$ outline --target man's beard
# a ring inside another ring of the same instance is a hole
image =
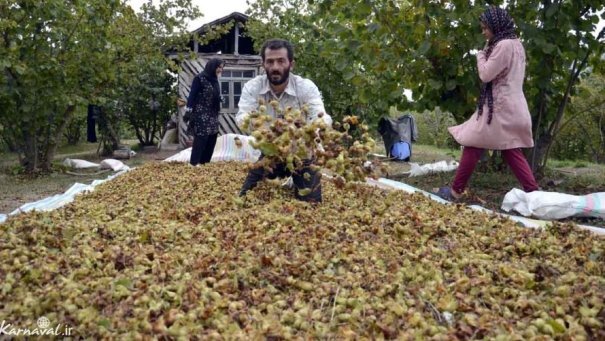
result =
[[[269,75],[268,79],[272,85],[280,85],[284,83],[288,80],[290,68],[288,68],[283,71],[283,74],[280,73],[275,71]],[[275,75],[280,75],[282,76],[278,79],[276,80],[272,77]]]

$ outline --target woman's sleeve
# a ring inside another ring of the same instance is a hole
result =
[[[509,40],[503,40],[494,47],[488,59],[483,51],[478,52],[477,57],[477,66],[480,78],[482,82],[487,83],[493,80],[510,65],[513,51]]]
[[[187,106],[186,111],[191,111],[197,101],[197,97],[200,91],[201,84],[200,79],[201,78],[196,76],[193,81],[192,83],[190,92],[188,98],[186,108]]]

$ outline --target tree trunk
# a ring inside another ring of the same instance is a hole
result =
[[[23,158],[21,161],[22,166],[25,168],[26,173],[31,174],[37,171],[38,167],[38,155],[37,140],[35,136],[32,132],[28,130],[23,130],[23,138],[21,149],[23,152]]]
[[[535,163],[532,167],[533,173],[539,177],[544,175],[545,166],[546,166],[548,152],[554,140],[553,139],[549,132],[544,132],[537,140],[533,150],[532,157]]]
[[[113,126],[113,123],[108,116],[103,108],[99,108],[99,129],[101,136],[101,145],[102,149],[99,154],[105,156],[112,154],[114,150],[119,149],[120,140],[119,136]]]
[[[59,138],[63,133],[66,127],[68,122],[73,114],[75,110],[75,105],[69,105],[62,116],[60,116],[61,119],[54,130],[49,129],[47,142],[44,147],[40,150],[41,154],[41,170],[44,172],[52,172],[52,162],[56,153],[58,145]]]

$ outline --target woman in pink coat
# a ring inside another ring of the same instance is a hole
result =
[[[455,200],[461,196],[482,154],[485,149],[499,150],[526,192],[537,191],[538,186],[527,161],[520,148],[530,148],[534,145],[532,135],[531,118],[522,87],[525,74],[525,51],[515,33],[514,22],[505,9],[490,7],[480,17],[482,32],[488,41],[485,49],[477,53],[477,66],[482,85],[477,110],[469,120],[457,126],[450,127],[449,131],[457,142],[464,146],[460,164],[451,187],[442,187],[436,194],[447,200]]]

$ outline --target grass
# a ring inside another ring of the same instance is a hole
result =
[[[547,165],[550,168],[593,168],[603,170],[605,170],[605,165],[601,164],[593,163],[588,161],[582,160],[563,160],[549,159]]]

